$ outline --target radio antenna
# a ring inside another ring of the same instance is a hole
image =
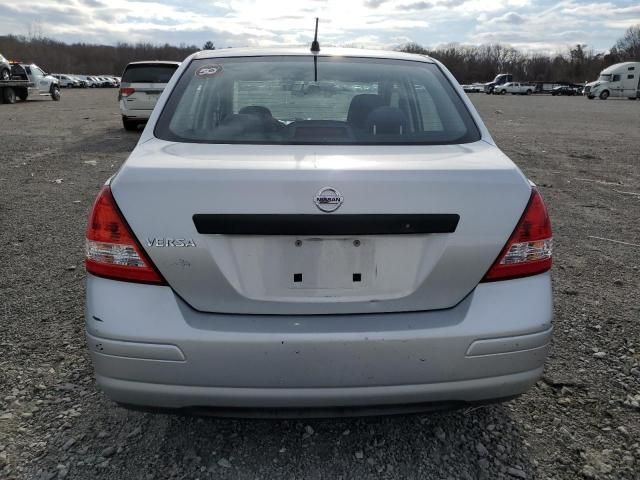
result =
[[[314,39],[311,45],[311,52],[312,52],[316,53],[320,51],[320,47],[319,43],[317,39],[318,33],[318,17],[316,17],[315,24],[315,32]]]

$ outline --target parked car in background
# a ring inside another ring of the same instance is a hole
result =
[[[467,85],[462,85],[464,91],[468,93],[479,93],[484,91],[484,84],[476,83],[475,84]]]
[[[118,87],[118,83],[113,77],[105,75],[102,75],[101,78],[108,84],[106,85],[113,88],[117,88]]]
[[[126,130],[136,130],[138,125],[145,123],[150,116],[160,95],[180,64],[179,62],[161,61],[143,61],[128,64],[123,72],[122,81],[119,92],[119,103],[123,125]]]
[[[86,75],[78,75],[76,76],[80,78],[85,82],[86,82],[88,88],[95,88],[99,85],[97,81],[94,77]]]
[[[100,76],[94,76],[94,77],[98,83],[98,86],[101,88],[106,88],[111,86],[111,83],[106,79]]]
[[[520,94],[521,95],[531,95],[535,90],[535,86],[531,84],[526,83],[514,82],[507,82],[506,84],[500,85],[495,86],[494,91],[495,94],[503,94],[510,93],[514,95]]]
[[[9,80],[11,77],[11,66],[9,62],[5,57],[0,54],[0,80]]]
[[[526,392],[541,377],[552,334],[551,226],[540,192],[496,145],[469,98],[442,63],[428,57],[397,52],[323,48],[319,56],[306,49],[233,49],[201,51],[189,57],[175,74],[176,62],[143,62],[129,65],[122,76],[122,101],[142,92],[131,105],[146,103],[148,115],[160,91],[169,82],[134,150],[97,196],[86,230],[86,332],[98,384],[107,396],[124,405],[188,409],[209,413],[250,414],[262,408],[337,414],[411,411],[507,398]],[[303,98],[284,88],[290,81],[303,86]]]
[[[578,95],[578,89],[572,86],[565,85],[563,86],[558,86],[553,88],[551,92],[552,96],[573,96]]]
[[[64,74],[53,74],[53,78],[54,76],[59,82],[60,87],[63,88],[75,88],[79,86],[79,84],[78,80],[68,75]]]
[[[590,99],[598,98],[605,100],[610,97],[626,97],[630,99],[635,99],[640,97],[640,62],[624,62],[610,66],[602,71],[597,81],[587,83],[584,89],[584,94]]]
[[[489,82],[483,84],[484,92],[487,94],[493,94],[496,86],[502,85],[513,80],[513,74],[497,74],[493,81]]]
[[[73,79],[78,83],[77,87],[81,88],[85,88],[89,87],[87,82],[82,76],[73,74],[68,74],[66,75]]]
[[[49,96],[56,101],[60,100],[60,84],[57,78],[41,69],[35,64],[31,64],[11,63],[11,76],[15,79],[27,80],[29,82],[28,87],[17,89],[17,95],[20,100],[26,100],[28,96]]]

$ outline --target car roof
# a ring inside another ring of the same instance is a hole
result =
[[[227,57],[249,57],[272,56],[308,56],[313,54],[308,47],[270,47],[268,48],[234,48],[210,50],[206,50],[195,53],[193,59],[201,59]],[[426,55],[413,54],[395,51],[383,50],[376,50],[348,48],[324,47],[316,55],[321,56],[350,57],[368,58],[391,59],[418,61],[428,63],[432,63],[435,61]]]
[[[127,66],[131,65],[158,64],[160,64],[180,65],[181,62],[175,61],[174,61],[151,60],[147,61],[141,61],[131,62],[127,64]]]

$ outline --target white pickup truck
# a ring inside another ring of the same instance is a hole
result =
[[[509,82],[502,85],[495,86],[494,91],[495,94],[503,94],[509,93],[513,94],[530,95],[535,92],[535,86],[531,84],[526,83],[514,82]]]

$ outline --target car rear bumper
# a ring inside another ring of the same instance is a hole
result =
[[[167,287],[126,283],[88,276],[86,320],[87,338],[100,387],[115,401],[132,405],[167,408],[200,407],[226,408],[311,408],[381,406],[438,402],[460,402],[483,401],[517,395],[527,390],[541,375],[551,336],[552,304],[550,277],[548,273],[523,279],[481,284],[454,308],[439,311],[383,314],[286,316],[213,314],[194,311]]]
[[[127,108],[126,104],[123,105],[124,100],[120,100],[120,111],[122,116],[127,119],[136,120],[148,120],[153,110],[153,109],[144,110],[140,109],[133,109]]]

